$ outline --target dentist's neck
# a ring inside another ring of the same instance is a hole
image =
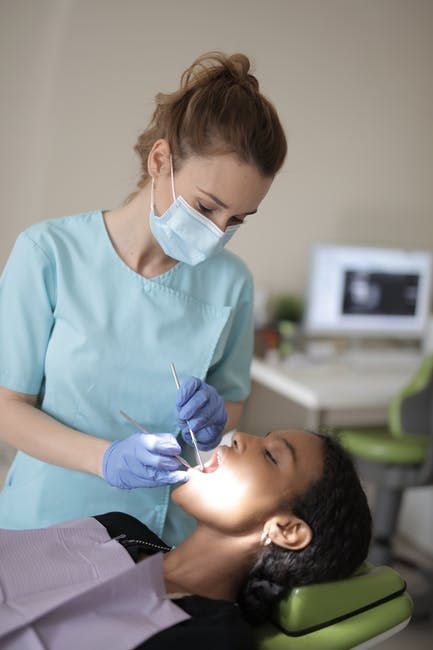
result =
[[[177,262],[166,255],[154,238],[150,229],[149,219],[150,205],[150,184],[148,184],[127,204],[114,210],[106,212],[103,217],[112,243],[118,254],[133,270],[145,277],[154,277],[172,268]]]

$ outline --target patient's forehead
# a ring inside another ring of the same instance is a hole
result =
[[[286,429],[276,429],[271,431],[267,434],[270,438],[277,437],[283,437],[295,448],[298,470],[304,471],[314,480],[318,479],[323,475],[324,455],[325,447],[323,437],[317,433],[298,428],[290,428]]]

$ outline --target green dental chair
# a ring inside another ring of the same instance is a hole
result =
[[[404,628],[410,620],[413,605],[402,578],[393,568],[385,566],[376,567],[366,561],[353,576],[345,580],[296,588],[290,591],[287,597],[278,604],[269,622],[258,628],[256,635],[257,643],[257,650],[347,650],[355,648],[368,648],[376,645]]]
[[[373,510],[373,541],[369,558],[375,564],[392,564],[396,562],[418,571],[428,585],[423,594],[415,597],[414,618],[420,618],[433,615],[433,572],[419,567],[405,559],[395,557],[392,552],[392,542],[397,526],[404,490],[412,487],[433,485],[433,355],[424,359],[411,381],[390,403],[388,425],[387,429],[373,429],[345,430],[338,433],[339,440],[354,458],[362,478],[374,484],[376,492]]]
[[[389,566],[396,560],[414,569],[414,564],[392,555],[392,540],[395,533],[404,490],[411,487],[433,485],[433,355],[424,360],[410,383],[390,403],[388,427],[380,429],[343,430],[338,433],[339,440],[354,458],[362,477],[376,485],[376,497],[373,513],[373,540],[369,562],[365,562],[355,575],[345,580],[294,589],[276,608],[270,621],[259,629],[257,635],[257,650],[340,650],[373,647],[402,629],[408,624],[414,609],[414,604],[399,573]],[[421,617],[433,613],[433,574],[426,569],[420,571],[431,585],[422,596],[416,598],[414,615]]]

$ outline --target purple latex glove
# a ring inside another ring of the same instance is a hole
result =
[[[227,414],[223,400],[215,388],[195,377],[186,377],[182,383],[178,393],[176,401],[177,415],[181,428],[183,439],[191,446],[192,442],[189,432],[189,426],[196,436],[198,447],[205,451],[212,449],[220,443],[227,420]]]
[[[126,489],[163,486],[183,482],[189,479],[187,472],[178,470],[180,463],[174,456],[180,454],[181,448],[173,435],[167,433],[153,434],[145,434],[138,432],[124,439],[114,441],[105,452],[103,460],[103,477],[111,486]]]

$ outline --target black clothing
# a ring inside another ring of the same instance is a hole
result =
[[[192,617],[160,632],[138,646],[135,650],[212,650],[253,650],[255,646],[250,628],[243,618],[238,606],[228,601],[210,599],[199,596],[187,596],[173,601]],[[171,550],[166,544],[140,521],[127,513],[115,512],[94,517],[106,528],[111,538],[119,538],[119,542],[123,544],[135,562],[138,561],[139,550],[150,554]],[[140,544],[140,539],[147,544]]]

